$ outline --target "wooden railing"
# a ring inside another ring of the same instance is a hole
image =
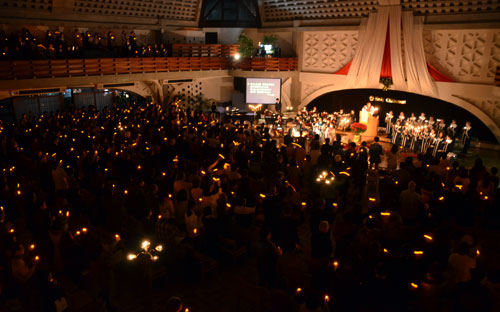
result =
[[[239,45],[232,45],[210,44],[172,44],[172,56],[177,57],[203,57],[207,56],[214,57],[228,57],[233,56],[238,52]]]
[[[93,59],[40,60],[18,61],[0,61],[0,80],[47,78],[82,76],[109,75],[146,73],[182,71],[220,70],[227,69],[229,63],[228,58],[218,57],[171,57],[161,58],[145,57],[143,58],[115,58]]]
[[[233,64],[233,68],[238,68],[242,70],[265,71],[293,71],[297,70],[298,66],[298,58],[245,58],[240,61]]]
[[[214,70],[221,70],[228,69],[230,63],[229,58],[223,57],[168,57],[164,58],[144,57],[142,58],[120,58],[86,59],[42,60],[0,61],[0,80],[10,80],[44,78],[109,75],[166,72],[191,71]],[[251,58],[233,62],[232,67],[236,69],[259,71],[292,71],[297,70],[297,58]]]

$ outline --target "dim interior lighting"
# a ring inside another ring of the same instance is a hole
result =
[[[148,240],[143,240],[141,244],[141,249],[143,250],[136,254],[132,253],[128,254],[127,258],[129,259],[127,260],[133,260],[140,256],[145,256],[152,261],[155,261],[159,259],[159,257],[158,253],[164,250],[162,245],[158,245],[154,248],[150,248],[152,243]]]
[[[150,246],[150,241],[144,240],[141,244],[141,248],[145,250],[147,250]]]
[[[234,60],[236,60],[236,61],[240,59],[241,57],[242,56],[238,53],[237,53],[235,54],[234,55]]]

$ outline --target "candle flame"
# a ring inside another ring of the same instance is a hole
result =
[[[381,216],[390,216],[391,215],[390,212],[381,212],[381,214],[380,212]]]
[[[324,297],[324,301],[327,302],[329,302],[330,299],[328,295],[325,295]]]
[[[31,244],[29,247],[30,250],[34,250],[36,246],[34,245],[36,244]]]
[[[266,198],[266,195],[262,194],[260,194],[261,199],[262,198]]]
[[[127,258],[129,261],[133,260],[137,258],[137,256],[133,254],[128,254]]]
[[[423,255],[423,251],[414,251],[413,253],[416,255]]]
[[[426,235],[423,235],[425,239],[426,239],[430,241],[434,240],[433,239],[433,237],[429,235],[425,234]]]
[[[418,288],[418,284],[412,282],[411,284],[410,284],[412,288],[417,289]]]
[[[143,242],[142,240],[141,247],[142,249],[146,250],[148,249],[150,245],[150,241],[146,240],[144,240]]]

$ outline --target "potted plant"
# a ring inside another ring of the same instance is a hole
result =
[[[238,42],[239,46],[238,51],[241,57],[247,58],[252,56],[254,50],[254,46],[253,41],[246,33],[242,32],[238,38]]]
[[[361,133],[365,132],[367,130],[367,126],[364,124],[357,122],[350,124],[350,128],[355,132],[354,138],[354,142],[358,143],[361,139]]]

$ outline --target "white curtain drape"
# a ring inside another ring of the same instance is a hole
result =
[[[421,92],[420,84],[417,71],[416,64],[414,60],[413,53],[408,53],[413,51],[413,15],[411,11],[403,12],[402,18],[404,50],[405,52],[405,72],[407,81],[408,91],[417,93]]]
[[[390,40],[391,70],[392,72],[393,88],[399,90],[406,91],[407,89],[403,67],[402,45],[401,38],[401,6],[390,6],[389,18]]]
[[[405,49],[407,74],[407,79],[409,76],[409,70],[411,70],[410,76],[416,77],[416,81],[412,81],[412,85],[410,85],[410,81],[408,81],[409,89],[413,89],[422,94],[433,96],[437,96],[437,91],[434,83],[428,71],[425,56],[423,41],[423,17],[417,17],[414,18],[412,12],[404,12],[403,19],[403,24],[404,42],[411,42],[411,47]],[[413,26],[410,26],[411,22],[413,22]],[[410,66],[409,66],[410,62],[414,63]]]
[[[379,88],[380,72],[382,62],[389,15],[389,7],[380,7],[378,13],[371,13],[365,28],[363,24],[360,28],[359,43],[346,79],[346,88]]]
[[[362,57],[361,56],[364,52],[366,43],[367,45],[367,40],[364,40],[368,26],[373,27],[375,20],[374,15],[370,13],[368,20],[363,19],[360,25],[360,28],[358,32],[358,44],[347,75],[345,84],[345,88],[357,88],[358,76],[359,71],[361,64]]]
[[[361,23],[359,34],[358,46],[346,79],[345,88],[379,88],[380,75],[388,26],[389,24],[391,63],[393,89],[425,94],[432,96],[437,96],[436,86],[428,72],[423,43],[423,18],[414,18],[411,11],[401,12],[401,6],[380,6],[377,13],[370,14],[368,20]],[[403,64],[403,52],[405,67]]]

